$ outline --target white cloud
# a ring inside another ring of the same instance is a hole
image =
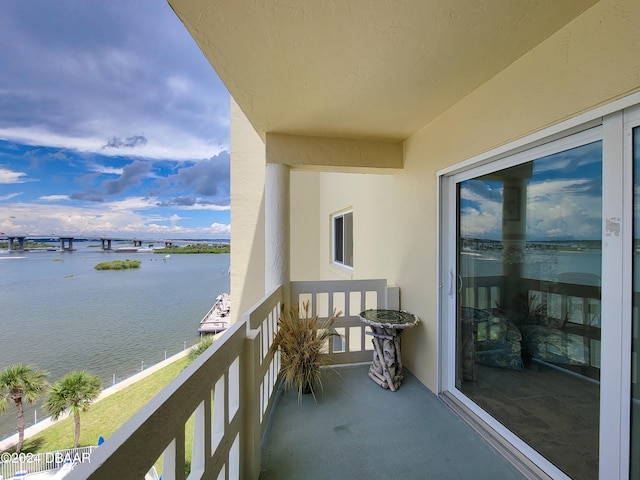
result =
[[[4,201],[9,200],[18,196],[22,194],[23,193],[17,192],[16,193],[12,193],[2,196],[0,196],[0,201]]]
[[[69,195],[45,195],[47,196],[43,196],[39,197],[39,200],[45,201],[49,201],[53,202],[58,201],[70,200],[70,199]]]
[[[2,167],[0,167],[0,184],[9,184],[24,183],[28,181],[25,177],[28,175],[26,173],[22,172],[13,171]]]
[[[500,235],[501,230],[502,202],[487,198],[480,195],[475,191],[471,189],[465,188],[462,193],[465,200],[471,201],[479,207],[468,207],[463,209],[461,223],[460,227],[462,236],[469,237],[483,237],[487,236],[496,237]]]
[[[580,188],[588,185],[589,179],[563,179],[529,183],[527,190],[526,206],[527,237],[532,239],[547,238],[581,238],[586,239],[599,238],[601,226],[601,200],[599,196],[580,191]],[[502,230],[502,202],[487,198],[477,194],[474,190],[464,188],[463,193],[464,199],[472,202],[474,206],[462,209],[461,232],[462,236],[500,238]]]
[[[198,210],[219,211],[230,211],[230,205],[203,204],[198,203],[193,205],[183,206],[180,207],[181,210]]]
[[[171,225],[174,226],[183,218],[176,214],[174,214],[170,216],[169,220]]]
[[[94,172],[102,174],[121,175],[123,174],[123,168],[118,168],[97,164],[91,164],[93,165],[88,165],[88,169]]]
[[[183,76],[174,76],[167,77],[167,85],[172,92],[179,95],[186,94],[194,88],[194,86],[189,80],[189,79]]]
[[[148,139],[148,144],[132,147],[104,147],[108,141],[108,137],[64,135],[37,128],[26,128],[20,127],[0,128],[0,139],[32,146],[45,146],[75,150],[80,152],[101,154],[107,156],[128,157],[133,158],[137,157],[160,160],[194,161],[207,159],[217,155],[229,148],[224,144],[213,145],[210,139],[204,139],[160,125],[144,124],[144,136]],[[143,126],[129,127],[110,127],[104,126],[104,131],[114,132],[110,136],[127,138],[133,132],[141,131]],[[117,168],[100,172],[118,174]],[[10,183],[2,181],[2,173],[0,170],[0,183]]]
[[[102,210],[114,210],[118,211],[127,210],[140,210],[144,209],[155,208],[157,204],[157,200],[153,197],[128,197],[128,198],[100,203]]]
[[[64,205],[16,203],[3,205],[2,213],[0,213],[0,230],[10,234],[23,235],[63,235],[94,236],[109,235],[126,237],[159,238],[198,238],[229,237],[230,225],[214,223],[207,227],[190,228],[178,225],[175,217],[148,216],[143,213],[133,211],[134,208],[138,210],[150,204],[143,199],[128,199],[123,201],[98,204],[94,206],[78,207]],[[156,223],[166,221],[170,224],[164,225]],[[176,220],[175,224],[171,224],[171,220]]]
[[[230,235],[230,225],[218,224],[212,224],[209,228],[205,227],[191,228],[182,227],[175,225],[164,225],[150,224],[145,226],[146,235],[152,235],[155,237],[184,238],[228,238]]]
[[[599,196],[576,192],[575,188],[589,183],[584,178],[575,180],[561,180],[536,183],[529,186],[529,197],[534,200],[527,204],[527,234],[534,238],[549,237],[580,238],[599,238],[601,230],[601,200]]]
[[[227,237],[230,236],[231,231],[230,230],[230,225],[217,223],[213,223],[210,227],[213,234]]]

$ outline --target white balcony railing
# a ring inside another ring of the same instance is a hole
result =
[[[335,312],[343,312],[334,322],[333,327],[340,337],[333,337],[327,346],[327,363],[331,365],[363,362],[371,360],[373,347],[370,341],[366,341],[366,327],[359,319],[359,313],[367,309],[376,308],[384,308],[399,309],[399,289],[395,287],[387,287],[386,280],[340,280],[338,281],[299,281],[291,282],[291,291],[292,301],[301,307],[304,302],[309,301],[312,315],[316,314],[321,318],[327,318]]]
[[[204,353],[190,365],[91,455],[91,461],[78,466],[66,477],[71,480],[89,479],[140,478],[161,458],[163,480],[175,480],[209,478],[226,479],[258,479],[260,471],[260,442],[273,407],[280,366],[279,354],[273,344],[279,312],[283,304],[283,288],[277,287],[246,313],[241,321],[234,324]],[[387,288],[384,280],[313,282],[291,282],[293,303],[310,300],[313,310],[323,318],[335,308],[346,313],[334,326],[343,336],[344,341],[327,346],[334,363],[350,363],[372,358],[364,340],[364,329],[356,315],[366,308],[386,307],[398,308],[398,288]],[[194,423],[190,465],[187,470],[185,446],[185,425],[193,417]]]

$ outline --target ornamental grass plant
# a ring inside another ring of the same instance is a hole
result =
[[[320,368],[324,363],[323,352],[330,337],[339,336],[332,327],[335,319],[343,313],[334,311],[332,316],[326,320],[320,320],[318,315],[311,316],[309,302],[305,302],[301,308],[287,308],[283,307],[278,320],[279,329],[275,336],[275,344],[279,347],[281,354],[281,366],[286,390],[295,389],[298,394],[298,400],[301,401],[302,394],[311,393],[316,401],[316,390],[323,387],[320,376]]]

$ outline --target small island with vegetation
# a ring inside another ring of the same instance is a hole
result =
[[[25,251],[32,250],[54,250],[57,248],[51,244],[47,243],[38,242],[30,240],[25,240],[23,247]],[[4,250],[9,248],[9,242],[3,239],[0,243],[0,249]]]
[[[191,244],[184,246],[172,246],[153,250],[154,253],[169,254],[197,254],[202,253],[215,254],[230,253],[230,244],[213,244],[199,243],[197,244]]]
[[[128,269],[139,268],[142,262],[135,260],[126,260],[117,260],[105,262],[101,262],[93,267],[97,270],[123,270]]]

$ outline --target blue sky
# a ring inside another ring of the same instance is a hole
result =
[[[230,219],[229,192],[229,96],[224,85],[165,0],[112,0],[105,2],[78,0],[30,0],[4,2],[0,19],[0,223],[0,231],[9,234],[44,235],[72,234],[79,235],[156,236],[160,238],[229,238]]]

